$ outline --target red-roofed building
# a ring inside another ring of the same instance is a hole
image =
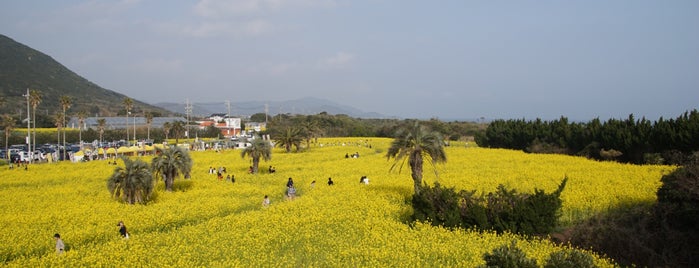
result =
[[[222,118],[218,117],[215,118],[211,118],[208,120],[199,122],[199,128],[204,129],[208,127],[213,126],[220,130],[221,135],[227,138],[231,138],[237,136],[241,133],[241,118],[225,117]],[[220,120],[214,120],[218,118]]]

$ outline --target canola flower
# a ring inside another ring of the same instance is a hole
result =
[[[146,205],[127,205],[112,199],[106,189],[106,182],[115,167],[104,162],[34,164],[27,169],[0,170],[1,224],[5,231],[0,234],[0,262],[10,267],[84,266],[231,267],[273,266],[278,267],[345,267],[350,266],[373,267],[397,266],[408,267],[471,267],[483,264],[482,254],[515,240],[522,250],[542,264],[550,253],[567,248],[539,239],[528,240],[515,235],[463,230],[450,230],[423,223],[405,224],[412,210],[409,201],[413,191],[409,168],[399,172],[388,172],[392,162],[384,156],[391,139],[371,138],[326,138],[312,144],[309,151],[301,153],[287,153],[275,148],[271,162],[261,162],[260,174],[246,174],[251,160],[242,158],[237,150],[191,152],[194,163],[191,179],[176,178],[174,192],[165,192],[163,182],[158,182],[153,202]],[[438,178],[427,165],[424,174],[426,183],[438,182],[446,186],[485,193],[494,191],[499,183],[521,192],[531,192],[536,188],[553,191],[565,175],[570,178],[563,193],[562,221],[566,224],[578,222],[598,213],[633,202],[652,203],[662,175],[674,169],[667,166],[636,166],[557,155],[532,155],[510,150],[497,150],[469,147],[462,143],[453,143],[447,150],[448,163],[438,166]],[[235,176],[237,182],[221,181],[208,172],[210,167],[226,167],[227,173]],[[53,252],[53,233],[60,233],[69,250],[59,257]],[[290,176],[297,187],[297,199],[285,200],[285,183]],[[118,235],[116,223],[122,219],[129,228],[130,237],[127,241]],[[612,261],[596,256],[595,262],[602,267],[612,267]],[[263,210],[261,202],[264,195],[269,195],[272,204]],[[370,185],[359,184],[360,176],[369,176]],[[272,174],[266,173],[266,165],[273,165],[277,171]],[[345,154],[359,153],[359,158],[345,158]],[[330,176],[336,182],[332,187],[325,184]]]

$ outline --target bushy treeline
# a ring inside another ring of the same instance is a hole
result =
[[[267,130],[263,134],[275,134],[282,133],[288,128],[297,129],[299,134],[305,138],[326,137],[392,137],[399,128],[412,119],[373,119],[355,118],[344,115],[333,115],[325,113],[321,113],[314,115],[296,115],[284,114],[267,117],[263,114],[256,114],[250,117],[251,122],[264,122],[268,119]],[[420,120],[421,125],[425,125],[441,133],[450,140],[472,139],[476,134],[485,130],[485,124],[475,122],[455,121],[447,122],[436,119]],[[83,129],[82,135],[77,129],[66,129],[66,142],[71,143],[76,143],[81,135],[83,141],[88,142],[99,139],[99,134],[96,128]],[[23,144],[26,136],[26,130],[17,117],[15,127],[9,138],[9,144]],[[196,130],[197,134],[191,134],[191,137],[210,138],[221,137],[220,132],[214,128],[199,129],[192,126],[191,131]],[[103,141],[109,141],[125,139],[126,133],[124,129],[106,129],[103,135]],[[43,133],[37,133],[37,143],[41,144],[48,143],[56,143],[57,139],[56,133]],[[166,136],[161,128],[151,128],[149,137],[156,142],[162,142]],[[137,127],[137,136],[140,140],[148,135],[146,127]],[[52,123],[47,121],[42,124],[36,124],[40,127],[50,128],[55,127]],[[169,137],[174,139],[175,133],[170,130]],[[243,129],[247,123],[243,122]]]
[[[268,133],[274,133],[283,132],[283,129],[290,128],[296,128],[302,130],[301,132],[311,132],[312,136],[319,137],[393,137],[398,129],[406,124],[406,121],[414,121],[414,119],[374,119],[354,118],[343,114],[333,115],[324,112],[314,115],[298,115],[282,114],[267,118],[262,114],[254,114],[250,119],[257,122],[263,122],[267,120]],[[485,131],[485,124],[475,122],[455,121],[447,122],[434,118],[427,120],[419,120],[421,125],[427,126],[431,129],[440,133],[446,138],[450,140],[458,140],[473,137],[479,132]]]
[[[557,120],[549,121],[536,120],[528,121],[523,119],[515,120],[496,120],[490,123],[485,132],[476,136],[476,142],[483,147],[516,149],[534,152],[574,154],[597,159],[612,159],[625,162],[638,163],[663,163],[678,164],[684,162],[691,152],[699,150],[699,113],[696,109],[682,115],[675,119],[665,119],[661,118],[653,123],[646,118],[636,119],[631,114],[626,120],[610,119],[604,122],[598,119],[594,119],[586,123],[569,122],[564,116]]]
[[[591,249],[602,252],[616,260],[623,265],[637,265],[643,267],[699,267],[699,195],[699,155],[694,154],[691,160],[685,165],[662,177],[662,185],[657,192],[657,202],[652,206],[639,205],[630,209],[626,208],[611,212],[605,215],[599,215],[574,228],[571,243],[577,246]]]
[[[556,191],[548,194],[536,188],[534,194],[519,193],[514,190],[508,190],[503,184],[498,187],[496,192],[486,194],[476,195],[474,191],[464,191],[457,192],[452,188],[448,188],[436,183],[434,187],[424,186],[419,194],[413,196],[412,203],[414,211],[412,216],[413,220],[430,222],[434,225],[449,227],[474,228],[481,230],[493,230],[499,233],[508,232],[526,235],[537,235],[548,234],[556,227],[562,203],[560,196],[567,182],[567,177],[561,183]]]

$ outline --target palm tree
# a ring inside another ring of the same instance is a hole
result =
[[[125,97],[122,102],[125,108],[126,112],[125,114],[126,118],[126,141],[128,145],[129,139],[128,118],[128,117],[133,106],[133,101],[131,98]]]
[[[422,184],[423,158],[428,157],[434,168],[435,163],[446,162],[446,155],[444,149],[444,142],[440,133],[431,131],[427,128],[419,125],[417,120],[411,128],[405,127],[397,131],[396,137],[392,143],[386,155],[388,159],[395,158],[395,162],[391,167],[391,171],[400,163],[401,170],[406,158],[410,166],[414,183],[415,195],[419,194]]]
[[[308,149],[309,148],[310,150],[310,143],[311,139],[316,138],[317,136],[320,132],[321,131],[318,125],[318,121],[315,120],[309,117],[306,121],[303,121],[301,125],[306,143]]]
[[[169,122],[165,122],[164,124],[163,122],[162,128],[165,136],[165,140],[167,141],[169,137],[169,133],[172,127],[172,124]]]
[[[291,151],[292,146],[296,147],[297,152],[302,140],[301,132],[298,128],[287,127],[282,136],[280,136],[275,139],[276,146],[285,148],[287,153]]]
[[[15,122],[13,118],[9,115],[5,114],[4,113],[0,119],[0,126],[2,126],[4,130],[5,140],[5,148],[7,149],[6,156],[9,163],[10,160],[10,154],[8,145],[9,137],[12,131],[15,126]]]
[[[246,147],[242,152],[240,157],[245,158],[245,156],[249,156],[252,160],[252,173],[257,173],[259,165],[260,159],[262,157],[265,161],[269,161],[271,159],[271,155],[272,147],[269,141],[263,139],[258,136],[253,138],[250,146]]]
[[[193,165],[193,161],[189,155],[188,151],[176,146],[171,146],[165,149],[157,148],[155,153],[156,155],[152,160],[152,164],[151,164],[154,175],[158,175],[162,176],[167,191],[172,191],[174,182],[174,178],[183,173],[187,178],[188,177]]]
[[[100,118],[97,120],[99,135],[100,133],[100,143],[104,142],[103,141],[103,136],[106,126],[106,119],[102,118]]]
[[[83,149],[82,144],[83,146],[82,137],[82,128],[85,123],[85,119],[87,118],[87,112],[83,111],[79,111],[77,114],[78,121],[79,125],[78,124],[79,130],[79,134],[80,150],[82,150]]]
[[[36,148],[36,110],[38,106],[41,102],[42,100],[42,96],[40,91],[36,90],[31,90],[29,96],[30,105],[32,106],[33,112],[33,120],[32,118],[33,126],[33,144],[32,148]]]
[[[144,203],[148,201],[154,188],[153,178],[149,164],[139,159],[133,161],[126,157],[122,156],[121,158],[124,162],[124,167],[116,167],[114,172],[108,180],[107,187],[114,198],[118,198],[130,204],[139,203]]]
[[[61,131],[63,127],[64,121],[64,115],[59,112],[57,112],[54,116],[54,121],[57,128],[58,140],[57,144],[61,145]],[[60,148],[56,148],[58,149],[58,153],[60,156],[61,157],[55,160],[57,160],[62,159],[64,155],[60,152]]]
[[[153,120],[153,115],[151,112],[147,112],[146,111],[145,116],[147,127],[147,140],[150,140],[150,130]]]
[[[172,124],[171,129],[172,130],[176,140],[175,144],[179,144],[179,138],[183,136],[185,132],[185,127],[182,121],[176,121]]]
[[[59,100],[61,106],[63,110],[63,115],[62,120],[63,118],[62,126],[65,127],[66,125],[65,118],[66,120],[66,110],[70,108],[72,101],[70,97],[66,95],[62,95]],[[65,151],[65,128],[63,131],[63,141],[64,153]]]

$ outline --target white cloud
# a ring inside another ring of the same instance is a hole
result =
[[[254,74],[278,76],[287,74],[291,72],[297,71],[303,68],[301,64],[295,63],[263,63],[257,65],[250,68],[249,71]]]
[[[253,36],[265,34],[273,31],[274,27],[272,23],[262,19],[257,19],[243,22],[223,21],[206,21],[189,25],[167,24],[161,24],[154,28],[156,31],[165,32],[169,32],[186,36],[199,37],[235,36],[233,37],[248,36]]]
[[[195,5],[194,10],[195,14],[199,15],[203,17],[211,18],[215,18],[220,17],[226,14],[237,14],[253,12],[258,11],[260,7],[259,6],[260,1],[256,0],[236,0],[230,1],[222,0],[201,0]]]
[[[349,53],[343,52],[339,52],[334,55],[330,57],[323,59],[319,61],[317,66],[322,69],[331,69],[342,68],[352,63],[356,57],[355,55]]]
[[[64,32],[77,29],[82,32],[86,31],[111,31],[115,29],[119,29],[134,23],[134,21],[129,19],[125,19],[123,15],[136,8],[141,0],[104,1],[96,1],[86,1],[71,5],[63,6],[59,8],[47,10],[38,9],[37,11],[26,14],[26,21],[21,22],[22,26],[35,30],[53,33],[58,32]]]
[[[138,0],[122,0],[120,1],[87,1],[75,6],[68,8],[67,10],[76,14],[88,15],[92,15],[96,17],[99,17],[106,14],[113,14],[122,12],[131,8],[137,5],[142,1]]]
[[[267,76],[265,75],[277,76],[293,74],[295,75],[313,73],[319,71],[331,70],[344,68],[350,65],[355,60],[356,56],[352,54],[344,52],[338,52],[337,54],[315,62],[311,61],[291,62],[266,62],[257,64],[248,68],[249,74]]]
[[[219,18],[231,15],[236,15],[247,14],[266,11],[272,11],[290,8],[304,8],[327,7],[331,7],[336,5],[336,0],[201,0],[194,6],[194,13],[203,17],[210,18]]]
[[[161,74],[176,73],[180,72],[183,68],[183,64],[182,60],[176,59],[169,60],[167,59],[145,59],[135,64],[134,69],[141,72]]]

